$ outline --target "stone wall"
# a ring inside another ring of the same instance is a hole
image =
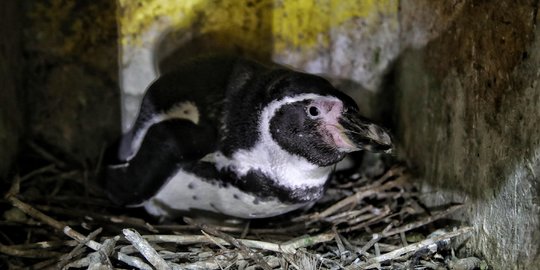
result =
[[[428,4],[423,1],[403,1],[402,5],[416,5],[419,9],[405,17],[429,18],[436,10],[439,29],[431,28],[433,39],[425,44],[417,45],[402,54],[393,73],[394,83],[391,92],[395,101],[393,112],[395,129],[406,158],[419,174],[425,201],[436,204],[452,201],[466,203],[466,209],[457,217],[475,227],[475,235],[468,245],[472,251],[486,258],[495,269],[540,269],[540,128],[540,32],[537,28],[538,1],[499,1],[495,4],[488,1],[444,1]],[[460,6],[459,13],[455,12],[455,6]]]

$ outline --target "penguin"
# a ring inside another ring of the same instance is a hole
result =
[[[195,58],[180,63],[175,70],[162,75],[148,87],[142,101],[138,115],[131,128],[108,150],[105,174],[105,190],[112,201],[125,206],[143,206],[149,214],[162,218],[172,218],[191,213],[204,212],[246,219],[273,217],[311,205],[322,196],[336,164],[349,153],[357,151],[389,152],[392,148],[391,136],[385,129],[360,115],[353,99],[338,90],[322,77],[292,70],[277,64],[265,64],[238,56],[211,56]]]

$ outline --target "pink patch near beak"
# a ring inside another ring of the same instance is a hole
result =
[[[335,147],[339,150],[345,152],[351,152],[358,149],[349,139],[345,134],[342,126],[339,122],[339,118],[342,116],[343,104],[340,100],[332,98],[322,98],[312,102],[310,105],[319,109],[320,115],[317,117],[321,123],[319,129],[325,140],[328,144]]]
[[[327,141],[330,145],[334,145],[339,151],[346,152],[351,152],[358,149],[358,147],[354,145],[344,133],[342,128],[340,124],[336,124],[339,126],[331,125],[327,125],[321,128],[323,129],[323,133],[326,133]]]

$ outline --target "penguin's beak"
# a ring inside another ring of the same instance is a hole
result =
[[[347,143],[349,149],[342,149],[348,152],[350,152],[361,150],[365,150],[375,152],[379,152],[390,153],[392,150],[392,141],[390,135],[386,130],[367,119],[352,111],[343,113],[339,120],[342,127],[341,132],[342,137]]]

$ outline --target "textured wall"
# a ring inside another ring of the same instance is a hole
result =
[[[116,2],[108,0],[88,1],[48,0],[46,1],[24,1],[24,41],[25,64],[24,77],[25,87],[28,93],[26,108],[29,126],[29,137],[70,158],[79,163],[94,162],[105,145],[119,135],[119,93],[117,84],[118,64],[118,48],[116,18]]]
[[[0,38],[0,179],[6,176],[16,154],[18,149],[19,138],[23,131],[21,108],[21,85],[22,57],[20,36],[21,32],[20,10],[17,0],[0,1],[0,36],[4,38]]]
[[[394,115],[397,133],[407,158],[419,172],[426,201],[436,204],[451,201],[463,202],[468,205],[459,218],[475,226],[476,233],[469,245],[470,250],[483,256],[497,269],[540,269],[540,128],[540,31],[536,30],[538,1],[497,1],[497,5],[486,1],[469,1],[441,2],[428,4],[423,1],[404,1],[402,5],[406,3],[421,7],[408,17],[429,18],[434,10],[440,10],[438,22],[445,22],[445,28],[433,29],[433,39],[425,44],[403,54],[395,70],[394,97],[396,101]],[[454,12],[456,4],[460,6],[459,13]]]

